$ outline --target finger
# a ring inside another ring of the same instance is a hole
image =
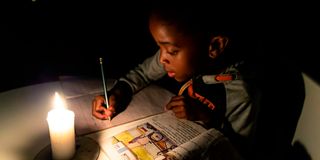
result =
[[[182,119],[187,119],[187,115],[186,112],[174,112],[176,117]]]
[[[183,106],[176,106],[172,108],[172,111],[176,113],[179,112],[186,112],[185,107]]]
[[[109,106],[113,106],[113,108],[116,104],[115,96],[114,95],[110,95],[109,100],[108,98]]]
[[[105,99],[101,97],[97,98],[96,97],[95,103],[96,101],[96,106],[101,106],[105,104]]]
[[[172,108],[172,111],[175,113],[176,117],[181,118],[187,119],[187,114],[184,106],[176,106]]]
[[[92,103],[92,115],[97,118],[100,119],[106,119],[107,117],[106,115],[105,117],[106,110],[102,105],[104,102],[104,98],[101,98],[101,96],[97,96],[97,98],[96,96]]]
[[[181,98],[173,100],[172,100],[167,104],[166,109],[170,110],[176,106],[184,106],[185,105],[184,98],[180,99]]]
[[[184,96],[173,96],[171,99],[172,101],[181,100],[185,98]]]
[[[94,100],[92,101],[92,105],[93,109],[97,109],[96,108],[103,105],[105,101],[103,97],[99,96],[96,96]]]
[[[109,117],[104,114],[100,112],[93,112],[92,115],[97,118],[99,119],[103,119],[101,120],[108,119],[106,118]]]
[[[92,101],[92,113],[93,115],[96,110],[97,103],[95,99]]]
[[[116,112],[115,113],[115,108],[110,106],[109,108],[105,110],[105,116],[108,117],[112,117]]]
[[[104,107],[102,106],[103,105],[96,101],[93,101],[92,110],[92,112],[101,111],[103,111]]]
[[[114,95],[110,95],[109,100],[108,98],[109,102],[109,107],[106,112],[106,114],[110,117],[112,117],[116,112],[115,113],[116,109],[115,111],[116,101],[116,99]]]
[[[94,110],[92,113],[92,115],[96,117],[97,118],[102,119],[106,119],[107,117],[106,113],[106,109],[105,109],[102,107],[97,110]]]

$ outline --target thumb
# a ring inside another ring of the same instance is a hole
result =
[[[108,106],[113,108],[114,111],[116,107],[116,103],[115,96],[113,95],[111,95],[108,100],[109,104],[110,105]]]

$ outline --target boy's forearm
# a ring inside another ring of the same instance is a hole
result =
[[[132,98],[133,94],[144,88],[146,86],[152,81],[158,80],[166,74],[162,66],[159,61],[160,52],[158,51],[154,56],[150,57],[143,62],[143,63],[139,65],[134,69],[130,71],[124,76],[119,79],[113,88],[109,91],[108,96],[114,95],[113,96],[115,97],[116,105],[116,112],[118,113],[123,111],[128,105]]]
[[[119,79],[119,81],[123,81],[129,85],[133,93],[137,92],[145,87],[151,83],[149,82],[155,81],[163,77],[166,73],[159,61],[160,52],[159,51],[153,56],[148,58],[142,63],[138,65],[135,69],[131,70],[124,76]]]

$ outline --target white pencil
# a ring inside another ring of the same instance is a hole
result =
[[[101,71],[103,83],[103,86],[105,98],[106,107],[109,108],[108,98],[107,93],[107,89],[105,79],[103,67],[103,59],[101,58],[99,58],[100,62]],[[110,117],[108,117],[108,120],[110,120]]]

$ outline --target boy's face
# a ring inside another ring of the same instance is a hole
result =
[[[196,69],[199,56],[198,52],[201,51],[199,45],[196,45],[195,40],[183,33],[173,24],[168,25],[166,22],[152,18],[151,17],[149,24],[149,28],[152,35],[157,44],[160,48],[160,63],[163,63],[164,68],[167,72],[169,77],[175,78],[177,81],[181,82],[187,80],[191,78]]]

